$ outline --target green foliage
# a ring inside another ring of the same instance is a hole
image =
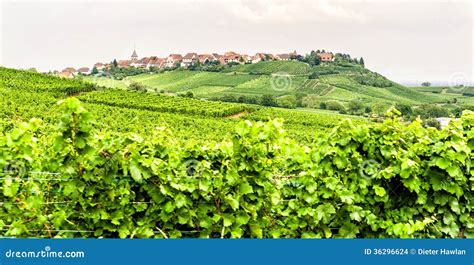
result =
[[[220,102],[211,102],[196,100],[185,99],[171,96],[165,96],[153,93],[145,93],[147,94],[118,90],[109,90],[107,91],[100,91],[81,95],[80,99],[86,102],[105,105],[123,107],[133,109],[138,109],[173,113],[192,114],[198,114],[210,117],[223,117],[245,111],[253,111],[255,107],[239,104],[228,104]],[[193,94],[188,92],[182,96],[189,98],[193,98]]]
[[[425,104],[427,105],[422,105],[415,109],[414,111],[415,115],[418,115],[423,118],[432,118],[445,117],[449,117],[451,113],[448,109],[442,107],[442,106],[435,105],[431,105]]]
[[[344,111],[346,109],[344,105],[340,102],[336,100],[329,100],[325,102],[326,108],[326,109],[330,110],[339,111]]]
[[[401,103],[399,103],[395,105],[395,108],[400,111],[402,115],[406,117],[410,117],[413,116],[414,113],[412,107],[410,105]]]
[[[348,109],[351,114],[361,114],[364,110],[364,105],[361,100],[357,99],[355,100],[351,100],[348,104]]]
[[[277,106],[284,108],[291,108],[289,109],[296,108],[297,106],[296,96],[289,95],[287,96],[283,96],[279,98],[276,99],[276,102]]]
[[[28,237],[119,237],[123,238],[198,237],[263,237],[318,238],[325,237],[364,238],[409,237],[439,238],[474,237],[473,202],[474,171],[471,166],[474,144],[474,114],[468,112],[441,131],[423,127],[419,120],[407,125],[397,118],[390,118],[379,124],[354,125],[346,120],[327,134],[322,134],[311,145],[301,145],[287,138],[280,121],[258,122],[242,121],[235,128],[231,137],[218,143],[179,145],[167,130],[161,129],[148,136],[141,136],[131,133],[121,134],[95,131],[91,114],[73,97],[60,102],[61,116],[53,135],[40,135],[41,122],[37,120],[17,125],[12,131],[0,135],[0,205],[0,228],[3,236]],[[56,172],[59,177],[37,176],[32,172]],[[34,180],[24,176],[36,176]]]
[[[352,73],[351,78],[360,84],[368,86],[383,88],[393,86],[393,83],[386,78],[381,75],[377,74],[378,73],[368,72],[370,73],[360,74],[353,74]]]
[[[149,70],[148,69],[132,67],[122,67],[124,68],[118,67],[112,67],[108,70],[105,70],[104,75],[110,76],[114,78],[114,79],[121,80],[129,76],[133,76],[149,72]]]
[[[87,84],[79,80],[64,79],[57,77],[51,76],[29,71],[24,71],[0,67],[0,88],[24,91],[47,92],[59,94],[66,94],[68,95],[86,91],[91,91],[95,89],[92,84]]]
[[[271,95],[266,94],[261,97],[261,102],[260,100],[261,105],[266,106],[277,106],[277,102],[276,104],[274,97]]]
[[[97,68],[97,67],[94,66],[92,69],[91,74],[94,75],[98,74],[99,72]]]
[[[441,129],[441,125],[440,122],[433,118],[430,118],[424,121],[424,126],[427,127],[432,127],[438,129],[438,130]]]
[[[129,85],[129,89],[135,91],[145,92],[147,91],[147,87],[144,85],[140,83],[134,82],[133,82]]]
[[[268,75],[280,72],[284,72],[291,75],[305,75],[311,71],[311,67],[307,63],[296,61],[263,61],[253,64],[247,64],[234,66],[224,71],[227,72],[239,72],[257,74],[261,74]]]
[[[315,51],[311,51],[310,53],[305,56],[303,61],[307,62],[310,66],[317,66],[321,64],[321,59],[319,55]]]

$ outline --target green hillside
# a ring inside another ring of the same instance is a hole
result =
[[[257,121],[280,118],[286,121],[284,126],[290,137],[300,141],[309,142],[313,140],[316,133],[327,131],[343,120],[349,118],[355,123],[366,122],[366,119],[354,116],[341,115],[330,111],[320,110],[305,111],[263,107],[255,105],[221,102],[185,98],[151,92],[147,93],[120,89],[100,89],[76,79],[62,79],[53,76],[5,68],[0,68],[0,132],[9,131],[14,124],[28,121],[33,118],[43,119],[44,131],[49,132],[50,125],[55,123],[61,118],[57,102],[71,96],[76,96],[96,119],[95,128],[115,132],[127,132],[151,134],[158,128],[167,127],[177,139],[185,141],[191,139],[198,141],[219,140],[227,136],[241,119],[248,119]],[[186,80],[213,82],[218,85],[196,85],[192,90],[206,94],[212,92],[217,93],[221,90],[230,88],[219,85],[228,85],[249,82],[249,77],[260,78],[259,76],[228,75],[219,73],[206,73],[183,71],[175,71],[158,75],[163,79],[157,79],[155,75],[145,75],[133,77],[135,81],[141,80],[149,84],[158,83],[167,83],[171,88],[173,83],[187,84],[181,80],[175,80],[178,76]],[[85,81],[94,80],[101,84],[125,88],[126,81],[87,77]],[[218,78],[223,75],[227,78]]]
[[[232,72],[256,74],[267,74],[265,75],[273,74],[279,72],[283,72],[292,75],[306,75],[310,73],[312,69],[307,63],[296,61],[264,61],[254,64],[249,64],[239,65],[229,68],[224,71],[228,72]]]
[[[381,112],[396,104],[406,104],[414,107],[426,104],[445,104],[455,102],[465,105],[474,105],[471,89],[467,89],[462,93],[454,93],[450,89],[430,88],[409,88],[396,83],[357,64],[345,62],[331,62],[312,67],[306,63],[298,61],[264,61],[254,64],[235,65],[220,72],[191,71],[182,69],[152,74],[148,73],[128,77],[123,80],[113,80],[107,83],[104,78],[88,79],[100,86],[110,87],[125,88],[134,83],[142,84],[149,91],[183,94],[188,93],[198,98],[235,102],[258,104],[264,95],[272,96],[278,106],[320,108],[321,104],[330,101],[341,105],[348,110],[352,101],[359,101],[367,109],[378,108]],[[279,104],[279,100],[286,103]]]

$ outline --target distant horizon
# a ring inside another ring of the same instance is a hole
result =
[[[165,57],[171,53],[222,53],[229,51],[252,55],[257,52],[274,53],[287,53],[294,50],[303,55],[317,49],[349,54],[353,57],[364,58],[366,67],[404,85],[418,85],[427,80],[434,85],[448,85],[461,76],[461,82],[473,86],[473,24],[472,13],[474,5],[471,1],[454,2],[422,1],[417,3],[385,1],[372,2],[362,1],[290,1],[286,0],[264,1],[195,1],[191,3],[181,1],[109,2],[74,1],[34,2],[8,0],[1,2],[0,63],[6,67],[26,69],[33,67],[42,73],[69,67],[92,67],[93,63],[129,59],[135,45],[139,58],[153,56]]]

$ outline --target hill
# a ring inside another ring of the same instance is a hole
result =
[[[44,122],[43,132],[50,132],[49,126],[62,118],[57,102],[71,96],[77,96],[96,119],[96,128],[115,132],[130,132],[149,135],[161,127],[169,128],[176,138],[185,141],[191,139],[198,141],[218,140],[223,138],[231,132],[239,120],[246,119],[257,121],[263,121],[279,118],[285,120],[285,127],[289,136],[300,141],[309,142],[313,140],[317,132],[327,131],[346,118],[352,118],[355,123],[364,122],[363,118],[338,114],[330,111],[320,110],[304,111],[262,107],[260,106],[234,103],[218,102],[165,95],[153,92],[143,92],[115,89],[97,89],[87,83],[74,79],[63,79],[48,75],[13,69],[0,68],[0,133],[10,130],[15,124],[28,121],[33,118],[41,118]],[[212,81],[219,85],[228,85],[234,82],[243,82],[247,76],[236,76],[217,73],[186,72],[168,72],[161,75],[171,77],[159,79],[168,81],[169,87],[173,87],[171,80],[179,75],[183,77],[192,77],[195,82],[199,80]],[[99,80],[104,84],[116,86],[125,82],[103,78],[89,78],[89,80]],[[154,75],[134,77],[146,81],[146,76],[155,79]],[[178,91],[179,87],[176,83],[174,91]],[[228,78],[219,79],[222,75]]]
[[[319,108],[327,103],[343,105],[341,108],[350,109],[352,102],[356,101],[367,109],[377,109],[379,113],[385,112],[390,106],[397,104],[406,104],[414,107],[425,104],[446,104],[455,98],[463,97],[458,101],[465,104],[472,102],[466,95],[458,94],[448,94],[442,95],[403,86],[365,68],[360,65],[347,62],[330,62],[312,67],[306,63],[298,61],[265,61],[257,63],[232,66],[220,72],[191,71],[182,69],[152,74],[148,73],[128,77],[123,80],[114,80],[105,86],[114,87],[126,87],[133,83],[141,84],[149,90],[153,91],[180,94],[189,93],[198,98],[210,99],[224,101],[260,104],[264,95],[273,97],[276,105],[290,108],[299,107]],[[97,84],[104,84],[104,79],[98,79]]]

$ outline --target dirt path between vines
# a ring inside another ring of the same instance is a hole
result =
[[[245,111],[243,112],[241,112],[225,117],[228,118],[232,119],[236,119],[240,118],[240,117],[245,115],[249,113]]]

